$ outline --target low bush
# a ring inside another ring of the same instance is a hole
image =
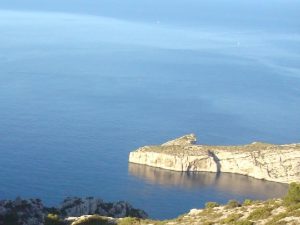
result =
[[[249,199],[245,199],[242,205],[244,206],[248,206],[253,204],[255,202],[253,200]]]
[[[206,209],[211,208],[217,207],[220,205],[216,202],[207,202],[205,205],[205,207]]]
[[[283,213],[280,213],[274,216],[271,220],[266,223],[266,225],[279,225],[281,223],[280,220],[288,216],[289,215],[285,212],[281,212]]]
[[[258,208],[251,212],[249,216],[248,215],[248,219],[253,220],[255,220],[264,219],[270,216],[271,216],[271,214],[272,208],[264,206],[265,207],[262,207]]]
[[[289,187],[287,195],[284,198],[284,203],[288,204],[286,205],[300,203],[300,183],[296,183],[294,182],[290,184]]]
[[[254,222],[247,220],[242,220],[234,222],[234,225],[253,225],[254,223]]]
[[[202,223],[200,224],[202,225],[213,225],[214,223],[210,221],[206,221]]]
[[[125,217],[127,218],[120,219],[117,224],[120,225],[139,225],[140,223],[140,219],[131,217]]]
[[[240,205],[240,203],[238,201],[234,200],[229,200],[225,208],[229,209],[239,207]]]
[[[300,203],[296,203],[298,204],[293,204],[287,205],[287,212],[289,212],[300,209]]]
[[[228,217],[222,220],[221,219],[221,224],[231,224],[236,221],[241,217],[243,216],[240,214],[230,214]]]
[[[59,216],[56,214],[48,214],[45,218],[45,225],[63,225],[65,224],[63,220],[61,220]]]

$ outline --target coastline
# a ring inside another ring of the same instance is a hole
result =
[[[65,199],[60,208],[45,208],[40,200],[36,199],[25,200],[18,198],[14,201],[0,201],[0,224],[9,225],[105,225],[185,225],[189,224],[198,225],[218,225],[222,224],[233,225],[296,225],[300,223],[300,183],[291,183],[287,193],[283,198],[271,199],[264,201],[258,201],[247,199],[243,202],[239,202],[235,200],[230,200],[226,205],[221,205],[216,202],[207,202],[204,208],[198,209],[191,209],[189,212],[172,219],[164,220],[156,220],[144,218],[147,214],[143,211],[132,208],[130,205],[123,202],[119,202],[115,204],[105,203],[99,199],[95,199],[91,197],[83,199],[77,198],[71,198]],[[108,206],[111,207],[113,214],[108,215],[103,213]],[[121,212],[128,210],[127,207],[135,212],[130,214]],[[92,213],[91,209],[95,209],[94,205],[102,206]],[[135,214],[138,212],[142,214]]]
[[[260,179],[287,184],[293,182],[300,182],[300,144],[295,144],[275,145],[266,143],[256,142],[247,145],[235,146],[218,146],[196,145],[196,137],[193,133],[167,142],[161,145],[151,146],[145,146],[129,153],[129,162],[139,164],[175,171],[190,172],[204,172],[227,173],[234,173],[248,176]]]

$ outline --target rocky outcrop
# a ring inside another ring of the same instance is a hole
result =
[[[66,217],[77,217],[83,215],[90,215],[97,214],[103,216],[113,217],[117,218],[126,217],[130,217],[147,218],[147,214],[142,210],[136,209],[132,207],[129,203],[122,201],[117,202],[113,203],[107,203],[100,199],[95,198],[91,197],[83,198],[71,197],[73,198],[68,198],[64,200],[61,206],[59,207],[59,211]]]
[[[276,145],[258,142],[254,142],[248,145],[236,146],[219,146],[195,145],[196,138],[194,134],[190,134],[168,142],[158,146],[144,146],[130,153],[129,158],[129,162],[140,164],[176,171],[191,171],[214,172],[224,172],[240,174],[250,176],[255,178],[284,183],[296,182],[300,182],[300,144],[296,144]]]
[[[37,199],[23,200],[21,198],[17,198],[17,199],[13,201],[11,200],[1,200],[0,203],[0,225],[43,225],[44,223],[44,207],[41,201],[42,200]]]
[[[183,146],[196,144],[197,139],[195,134],[190,134],[183,136],[173,140],[167,142],[161,145],[164,146],[172,146],[176,145]]]
[[[101,224],[112,225],[159,225],[157,224],[166,225],[219,225],[223,224],[232,225],[284,225],[296,225],[300,224],[300,208],[299,204],[290,205],[286,205],[282,199],[272,199],[265,201],[254,201],[247,199],[242,203],[232,200],[226,205],[220,205],[215,202],[210,202],[206,204],[206,208],[202,209],[193,209],[177,218],[162,221],[148,220],[150,219],[145,220],[134,218],[122,218],[118,219],[105,217],[93,216],[85,216],[77,218],[72,218],[73,223],[69,225]]]
[[[24,200],[18,197],[16,200],[0,200],[0,225],[44,225],[45,221],[45,217],[49,214],[53,214],[58,215],[61,220],[65,220],[70,217],[79,217],[85,215],[91,215],[95,214],[108,217],[120,218],[123,217],[128,217],[147,218],[147,214],[142,210],[137,209],[132,207],[129,203],[123,201],[111,203],[102,201],[104,200],[91,197],[85,198],[80,198],[74,197],[70,198],[66,198],[63,202],[59,207],[55,207],[49,208],[44,206],[41,200],[37,199]]]

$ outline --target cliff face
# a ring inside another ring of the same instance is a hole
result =
[[[177,171],[193,171],[222,172],[235,173],[250,176],[255,178],[284,183],[296,182],[300,182],[300,144],[275,145],[257,142],[251,144],[240,146],[218,146],[196,145],[196,135],[190,134],[168,142],[159,146],[148,146],[142,147],[129,154],[129,162],[167,169]]]

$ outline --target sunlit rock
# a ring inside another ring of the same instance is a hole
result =
[[[300,144],[295,144],[275,145],[266,143],[256,142],[247,145],[235,146],[219,146],[195,145],[196,138],[193,134],[184,136],[157,146],[148,146],[142,147],[130,153],[129,158],[129,162],[167,169],[177,171],[191,171],[214,172],[218,173],[223,172],[240,174],[250,176],[255,178],[284,183],[296,182],[300,182]]]

